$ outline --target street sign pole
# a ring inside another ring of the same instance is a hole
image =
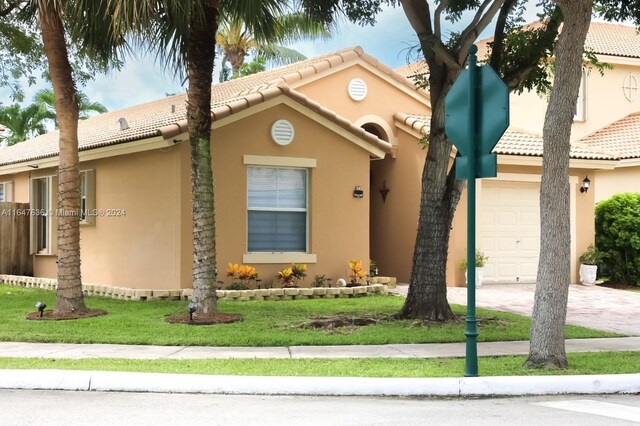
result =
[[[476,299],[476,266],[475,262],[476,244],[476,178],[497,177],[497,158],[492,150],[509,125],[509,89],[489,65],[477,66],[477,46],[469,46],[468,69],[463,69],[445,98],[445,131],[448,138],[454,143],[459,154],[456,158],[456,179],[467,179],[467,307],[466,326],[464,334],[466,338],[466,352],[465,377],[478,377]]]
[[[477,322],[475,309],[476,303],[476,268],[475,261],[476,239],[476,174],[477,142],[478,138],[477,125],[477,87],[478,69],[476,65],[476,57],[477,47],[473,44],[469,49],[468,67],[469,71],[469,88],[468,92],[469,100],[469,117],[468,115],[470,134],[468,160],[467,214],[467,305],[466,328],[464,334],[466,338],[465,377],[478,377],[477,343]]]

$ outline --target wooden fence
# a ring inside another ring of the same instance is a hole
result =
[[[32,276],[33,272],[32,256],[29,253],[29,233],[30,219],[28,215],[29,203],[16,203],[0,202],[0,274]]]

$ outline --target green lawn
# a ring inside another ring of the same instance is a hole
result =
[[[393,359],[375,358],[353,359],[278,359],[182,360],[139,360],[105,359],[58,360],[50,359],[0,358],[0,369],[52,369],[151,372],[167,373],[231,375],[284,376],[341,376],[364,377],[459,377],[463,375],[465,364],[464,358],[425,359]],[[581,353],[568,355],[570,366],[567,370],[529,369],[522,368],[525,356],[483,357],[479,358],[479,372],[481,376],[617,374],[640,372],[640,352],[604,352],[602,353]]]
[[[389,316],[399,311],[404,299],[393,296],[373,296],[349,299],[285,301],[279,302],[238,302],[220,301],[220,312],[243,314],[244,322],[207,326],[194,326],[165,323],[164,316],[186,310],[186,303],[178,301],[126,301],[95,297],[86,297],[88,307],[108,311],[108,315],[87,319],[68,321],[25,321],[25,315],[35,310],[34,303],[43,300],[50,308],[54,306],[55,296],[52,292],[0,285],[0,340],[5,341],[179,345],[248,346],[332,345],[406,343],[463,342],[464,321],[445,324],[433,323],[425,325],[412,321],[384,321],[375,325],[331,332],[299,328],[299,324],[313,316],[337,314]],[[478,309],[480,341],[528,340],[530,320],[523,316]],[[566,326],[566,338],[609,337],[617,335],[574,326]],[[456,312],[462,314],[464,307],[452,306]]]

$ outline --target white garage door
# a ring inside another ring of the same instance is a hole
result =
[[[538,265],[540,224],[539,215],[539,183],[495,181],[483,180],[480,202],[480,212],[478,217],[480,241],[478,246],[489,258],[485,267],[484,277],[486,282],[502,283],[535,283]]]

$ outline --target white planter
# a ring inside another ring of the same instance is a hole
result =
[[[580,280],[583,285],[590,286],[594,285],[597,278],[597,265],[591,265],[581,264],[579,273],[580,275]]]
[[[484,268],[482,267],[476,267],[475,276],[475,283],[476,287],[480,287],[481,286],[483,282],[484,272]],[[465,284],[467,284],[467,271],[465,271]]]

